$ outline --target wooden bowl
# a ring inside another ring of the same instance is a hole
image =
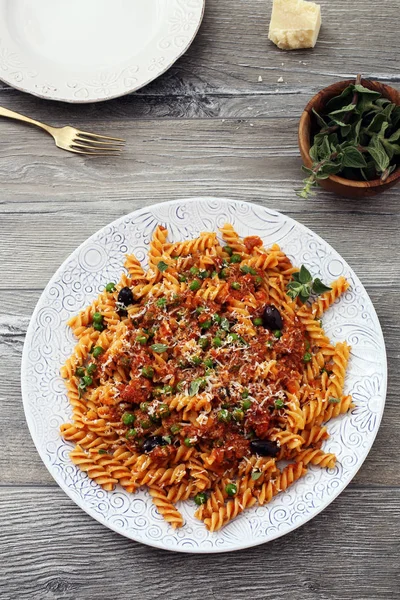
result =
[[[338,82],[318,92],[309,102],[305,108],[300,120],[298,138],[301,155],[305,166],[311,169],[312,163],[309,152],[313,136],[318,130],[318,128],[312,108],[321,113],[329,99],[340,94],[346,87],[354,82],[354,80],[347,80]],[[347,179],[336,175],[331,175],[328,179],[324,179],[319,182],[322,188],[342,196],[358,198],[371,196],[380,193],[393,186],[400,181],[400,166],[383,182],[379,179],[367,181],[362,180],[360,181]],[[400,91],[376,81],[362,80],[362,85],[370,89],[378,92],[395,104],[400,105]]]

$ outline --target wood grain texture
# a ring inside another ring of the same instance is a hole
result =
[[[107,600],[111,598],[169,598],[173,600],[230,600],[240,598],[285,600],[291,598],[302,600],[394,600],[398,580],[399,537],[392,534],[400,528],[400,490],[388,487],[367,490],[348,489],[321,514],[299,529],[282,538],[256,548],[233,553],[210,556],[181,555],[151,548],[129,541],[106,529],[83,512],[59,489],[31,487],[29,492],[8,488],[0,488],[0,510],[9,514],[0,539],[2,553],[13,568],[9,575],[0,565],[0,584],[3,588],[2,600],[51,600],[61,598],[65,600]],[[357,508],[362,503],[365,519],[360,522]],[[353,541],[357,539],[357,557],[353,553]]]
[[[294,191],[301,185],[300,159],[297,143],[298,120],[308,99],[324,86],[359,73],[400,88],[398,19],[400,0],[386,0],[380,11],[372,11],[370,0],[321,0],[323,25],[317,46],[313,51],[281,52],[266,39],[272,0],[207,0],[205,19],[193,46],[165,75],[133,95],[97,105],[70,105],[33,98],[0,83],[0,104],[58,126],[70,123],[85,129],[127,138],[128,145],[122,158],[93,161],[59,151],[42,131],[1,119],[0,170],[0,552],[0,598],[6,600],[107,600],[117,597],[178,600],[245,598],[251,600],[382,600],[399,598],[400,460],[398,449],[400,422],[398,406],[400,314],[399,304],[400,196],[398,187],[373,200],[353,201],[338,198],[320,189],[310,201],[299,200]],[[195,556],[172,554],[133,543],[104,528],[75,506],[56,485],[34,449],[24,418],[19,380],[22,348],[28,322],[39,295],[56,269],[81,242],[107,223],[139,207],[180,197],[215,195],[251,201],[282,211],[313,229],[338,250],[360,276],[377,309],[387,344],[389,371],[388,399],[382,425],[370,454],[352,483],[330,507],[302,528],[267,545],[228,555]]]

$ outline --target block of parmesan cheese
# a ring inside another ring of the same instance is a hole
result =
[[[273,0],[273,6],[269,31],[269,39],[281,49],[292,50],[303,48],[310,48],[315,46],[321,25],[321,12],[318,4],[304,0]]]

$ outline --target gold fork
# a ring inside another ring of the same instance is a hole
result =
[[[75,153],[93,156],[106,156],[118,154],[122,149],[125,142],[123,139],[96,134],[80,130],[71,126],[59,127],[54,127],[38,121],[0,106],[0,116],[22,121],[35,125],[43,129],[53,137],[57,146],[62,149]]]

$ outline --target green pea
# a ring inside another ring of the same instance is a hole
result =
[[[303,357],[303,361],[306,363],[310,362],[311,360],[312,362],[312,354],[308,352],[306,352]]]
[[[75,375],[78,377],[83,377],[85,374],[85,369],[82,367],[78,367],[75,372]]]
[[[224,268],[219,272],[219,278],[222,279],[226,279],[228,277],[229,273],[228,269]]]
[[[275,330],[274,332],[274,336],[279,339],[282,335],[282,331],[280,330]]]
[[[242,261],[242,257],[238,254],[234,253],[236,254],[232,254],[232,256],[230,258],[230,263],[240,263]]]
[[[88,375],[93,375],[97,369],[97,365],[94,363],[92,363],[88,365],[86,370]]]
[[[204,270],[200,271],[198,276],[202,279],[205,279],[210,276],[210,272],[207,270]]]
[[[249,399],[242,401],[242,405],[243,409],[247,411],[251,406],[252,404],[251,400],[247,400]]]
[[[140,405],[140,410],[143,412],[147,412],[149,407],[149,403],[147,402],[141,402]]]
[[[229,422],[231,419],[231,415],[228,410],[224,409],[222,409],[218,412],[217,416],[219,421],[224,422]]]
[[[237,408],[235,408],[232,414],[234,421],[238,422],[243,421],[244,417],[244,413],[241,409]]]
[[[138,433],[137,429],[133,428],[130,428],[126,433],[126,437],[129,438],[136,437]]]
[[[221,248],[230,256],[232,256],[233,252],[233,250],[230,246],[226,245]]]
[[[240,337],[238,334],[234,333],[230,333],[227,338],[228,341],[231,342],[237,341],[241,338]]]
[[[219,325],[220,324],[222,319],[221,319],[220,315],[216,314],[215,313],[212,317],[212,320]]]
[[[154,413],[150,415],[150,419],[151,423],[159,425],[161,422],[161,417],[157,414]]]
[[[253,324],[256,326],[262,326],[263,324],[263,319],[259,317],[253,319]]]
[[[133,424],[135,422],[136,418],[137,417],[133,414],[128,412],[125,412],[122,417],[122,420],[123,424],[128,426]]]
[[[164,403],[161,403],[158,407],[158,413],[161,418],[165,418],[169,416],[170,414],[170,410],[168,404]]]
[[[205,311],[205,308],[201,306],[200,306],[196,308],[196,313],[199,314],[200,314]]]
[[[102,455],[107,454],[107,450],[103,449],[99,449],[98,452],[98,453]]]
[[[198,343],[200,347],[204,350],[209,346],[209,341],[207,337],[203,336],[199,338]]]
[[[103,315],[101,313],[97,312],[96,311],[93,315],[93,322],[96,323],[102,323],[103,321]]]
[[[189,447],[193,447],[195,445],[195,441],[190,438],[185,438],[184,441],[185,446]]]
[[[115,291],[116,285],[114,282],[109,282],[105,287],[106,292],[110,293]]]
[[[206,503],[207,501],[207,496],[204,492],[200,492],[194,496],[194,501],[196,505],[200,506]]]
[[[82,382],[86,387],[92,385],[93,381],[92,377],[88,376],[83,376],[82,378]]]
[[[274,345],[274,344],[273,340],[267,340],[266,344],[268,348],[272,348]]]
[[[173,435],[175,435],[179,433],[182,427],[178,424],[173,424],[172,426],[171,424],[170,430]]]
[[[144,420],[140,421],[140,424],[143,429],[147,429],[151,428],[152,423],[151,422],[149,419]]]
[[[199,272],[199,268],[194,266],[192,267],[191,267],[189,271],[191,275],[196,276]]]
[[[276,409],[280,409],[284,407],[284,401],[281,399],[276,399],[274,403],[274,405]]]
[[[202,364],[202,358],[199,356],[194,356],[190,359],[192,363],[193,364],[197,366],[201,364]]]
[[[237,493],[237,487],[235,484],[231,483],[228,483],[225,488],[225,493],[226,491],[227,495],[232,497],[236,495]]]
[[[200,289],[201,285],[200,281],[196,279],[190,283],[189,288],[192,291],[196,291]]]
[[[256,285],[256,286],[260,286],[263,282],[263,278],[261,276],[257,275],[257,277],[256,275],[254,281]]]
[[[241,288],[241,284],[238,282],[232,282],[231,284],[231,288],[235,290],[240,290]]]
[[[146,344],[148,340],[148,336],[143,334],[136,337],[136,341],[141,345],[145,345]]]
[[[187,282],[187,277],[185,275],[181,274],[179,274],[178,278],[179,282]]]
[[[93,324],[93,328],[97,331],[102,332],[105,328],[103,324],[104,323],[100,323],[94,322]]]
[[[149,379],[152,379],[154,375],[154,368],[151,366],[146,366],[142,368],[141,372],[142,376],[143,376]]]
[[[184,383],[183,382],[179,382],[176,386],[176,390],[179,392],[182,392],[184,387]]]
[[[212,322],[211,319],[209,319],[200,324],[201,329],[208,329],[212,326]]]
[[[205,366],[210,369],[213,369],[214,367],[214,363],[212,359],[210,358],[206,358],[204,361]]]
[[[152,393],[153,397],[160,397],[164,392],[164,388],[162,387],[157,387],[152,389]]]
[[[172,386],[170,385],[165,385],[163,389],[163,393],[167,395],[172,394],[174,390]]]
[[[212,345],[217,348],[222,346],[222,341],[220,337],[214,337],[212,341]]]
[[[246,388],[242,391],[241,395],[243,399],[248,398],[249,394],[249,390]]]
[[[166,306],[167,302],[166,298],[160,298],[156,301],[156,305],[161,308],[164,308]]]

